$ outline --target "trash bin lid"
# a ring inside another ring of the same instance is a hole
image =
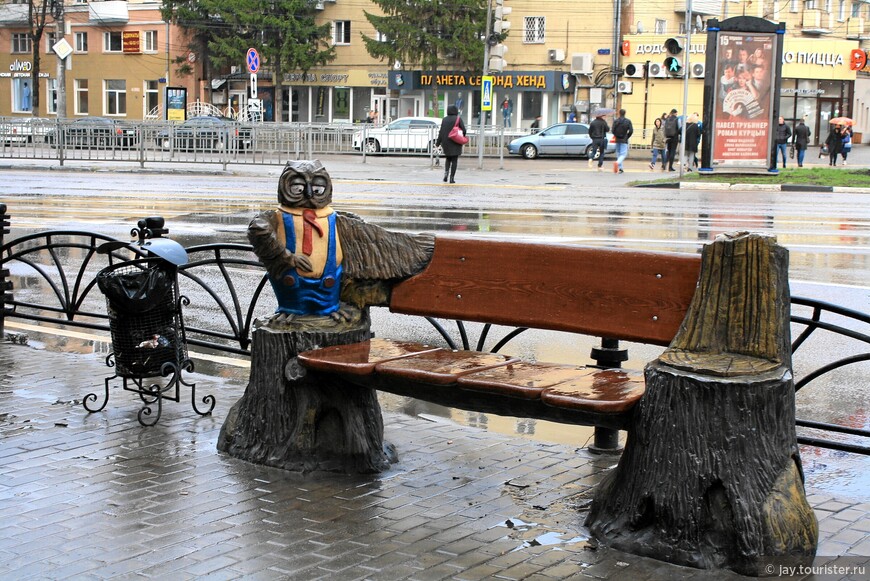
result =
[[[145,240],[143,243],[134,243],[133,246],[152,253],[177,266],[185,265],[188,261],[188,256],[183,246],[176,241],[165,238],[154,238]]]
[[[97,248],[97,252],[101,254],[106,254],[122,248],[129,248],[142,254],[149,253],[153,254],[177,266],[185,265],[188,261],[188,256],[183,246],[177,242],[166,238],[154,238],[147,239],[142,242],[136,241],[127,242],[117,241],[106,242]]]

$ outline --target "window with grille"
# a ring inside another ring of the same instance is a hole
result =
[[[12,53],[31,53],[31,44],[30,35],[27,33],[12,33]]]
[[[337,45],[347,45],[351,43],[351,22],[349,19],[344,21],[333,21],[333,42]]]
[[[529,16],[524,18],[524,43],[545,43],[545,17],[541,16]]]
[[[662,19],[656,19],[655,22],[655,31],[654,29],[655,34],[667,34],[667,21]]]

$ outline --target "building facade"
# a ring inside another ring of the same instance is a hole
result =
[[[675,38],[688,45],[681,58],[688,80],[687,112],[700,112],[703,90],[707,19],[745,15],[786,23],[780,111],[789,121],[805,116],[816,138],[826,131],[825,121],[833,116],[854,116],[859,134],[870,120],[870,78],[851,64],[851,52],[864,47],[864,22],[870,19],[870,2],[863,0],[693,0],[689,19],[685,0],[628,0],[582,5],[564,0],[504,0],[510,10],[504,69],[496,73],[492,98],[496,108],[488,122],[523,130],[539,116],[543,125],[566,120],[572,113],[582,122],[598,107],[625,108],[638,130],[649,130],[655,118],[673,107],[682,108],[685,83],[662,70],[665,40]],[[70,44],[73,52],[65,61],[66,116],[104,115],[134,120],[162,116],[165,87],[185,87],[189,102],[200,100],[233,115],[247,110],[253,84],[242,60],[228,71],[205,78],[204,55],[191,51],[185,31],[162,20],[158,0],[103,1],[65,0],[63,36]],[[384,63],[367,55],[361,35],[378,36],[362,12],[378,12],[374,3],[326,0],[316,3],[320,23],[330,23],[337,58],[330,64],[307,71],[272,71],[263,69],[257,74],[256,95],[262,101],[264,120],[303,122],[359,122],[375,111],[378,123],[409,115],[442,116],[448,104],[458,104],[471,123],[480,120],[480,79],[484,64],[477,70],[445,69],[434,74],[407,63]],[[0,115],[56,115],[59,70],[52,46],[61,36],[51,20],[41,42],[40,101],[38,110],[32,110],[32,54],[26,38],[28,5],[9,0],[0,6]],[[275,103],[275,84],[281,83],[282,103]]]

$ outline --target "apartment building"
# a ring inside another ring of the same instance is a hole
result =
[[[503,0],[511,9],[503,70],[494,72],[493,101],[497,107],[489,121],[523,129],[540,115],[544,124],[565,120],[573,111],[582,122],[598,106],[625,108],[639,130],[651,128],[653,119],[674,107],[682,109],[685,79],[664,72],[665,40],[676,37],[687,46],[681,58],[688,80],[687,111],[700,113],[703,91],[708,19],[747,15],[785,23],[780,111],[788,120],[806,116],[815,137],[826,131],[825,121],[833,116],[855,116],[859,133],[869,120],[870,78],[852,64],[852,54],[866,40],[864,23],[870,20],[870,0],[693,0],[689,17],[686,0],[614,0],[608,3],[579,3],[562,0]],[[65,0],[64,37],[74,49],[65,64],[67,116],[108,115],[135,120],[162,115],[165,86],[186,88],[189,102],[199,100],[233,112],[245,111],[252,85],[243,60],[229,70],[205,78],[202,56],[190,50],[186,32],[161,20],[159,0],[101,1]],[[352,122],[365,119],[369,110],[376,110],[380,121],[408,115],[442,115],[448,104],[460,104],[468,120],[479,121],[481,70],[453,70],[447,64],[435,76],[408,63],[385,63],[370,57],[364,47],[361,34],[378,37],[362,11],[377,12],[376,6],[365,1],[325,0],[316,3],[319,21],[330,24],[337,58],[327,65],[306,71],[258,71],[255,95],[264,103],[265,120],[312,122]],[[0,116],[29,114],[26,83],[30,83],[31,51],[26,35],[27,5],[20,0],[8,0],[0,6]],[[56,115],[58,66],[51,48],[60,36],[52,23],[43,38],[39,116]],[[275,103],[275,83],[282,84],[283,102]],[[508,100],[508,115],[498,106]]]

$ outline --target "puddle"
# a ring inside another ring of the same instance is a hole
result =
[[[522,540],[521,544],[510,552],[514,552],[529,548],[541,546],[548,546],[560,551],[564,547],[571,546],[575,549],[584,549],[589,537],[581,535],[571,536],[565,532],[549,531],[538,534],[534,534],[542,526],[538,523],[524,521],[518,518],[512,518],[499,523],[494,527],[504,527],[514,532],[505,536],[504,540]],[[533,537],[524,540],[520,537],[528,536],[527,533],[533,533]],[[575,546],[582,543],[584,546]]]

